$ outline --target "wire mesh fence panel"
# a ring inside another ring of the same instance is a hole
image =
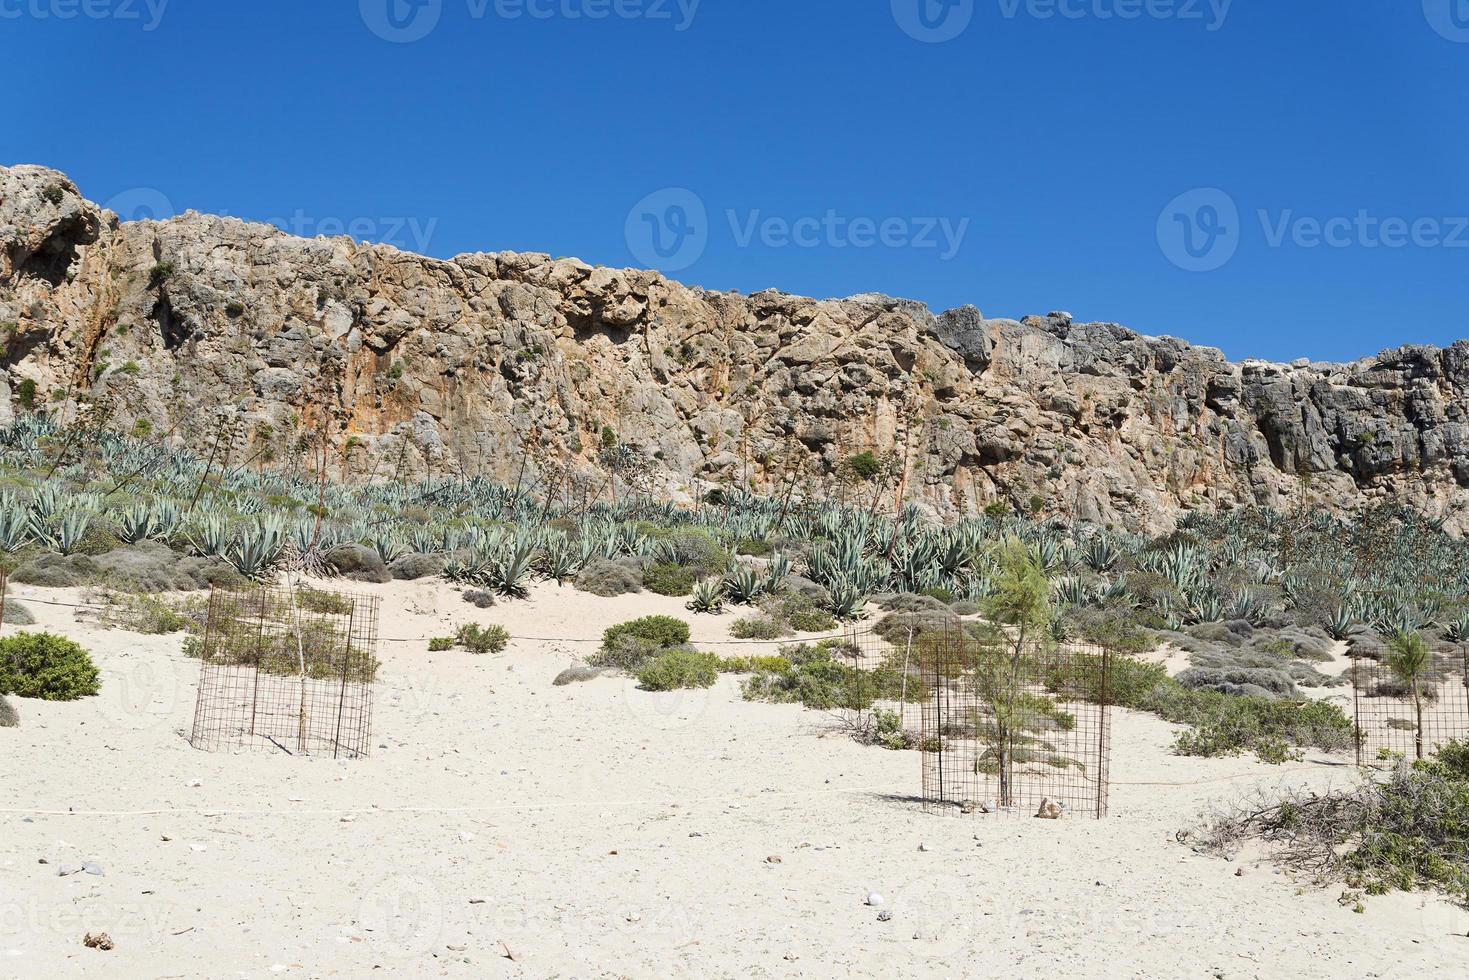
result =
[[[1358,743],[1357,760],[1359,765],[1393,765],[1400,759],[1416,760],[1432,754],[1452,739],[1469,739],[1469,647],[1462,646],[1457,649],[1430,651],[1427,664],[1410,673],[1385,661],[1361,655],[1353,658],[1351,669]]]
[[[917,659],[917,635],[907,630],[885,637],[875,632],[853,628],[847,631],[837,648],[837,655],[845,671],[843,699],[840,714],[844,724],[859,740],[893,749],[917,749],[921,733],[921,708],[927,693]]]
[[[1052,817],[1073,816],[1103,817],[1107,813],[1110,751],[1109,702],[1110,656],[1101,649],[1027,641],[1022,644],[1005,635],[976,636],[959,627],[920,636],[915,655],[927,693],[922,706],[919,741],[923,763],[923,797],[925,808],[935,812],[1012,813]]]
[[[217,591],[211,594],[205,631],[200,645],[201,677],[190,743],[202,749],[260,748],[299,754],[351,758],[366,756],[370,749],[373,684],[379,663],[376,657],[379,600],[373,596],[349,595],[304,588],[288,589],[264,587],[241,592]]]

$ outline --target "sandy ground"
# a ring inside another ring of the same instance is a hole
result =
[[[180,654],[181,639],[97,630],[63,606],[30,604],[44,626],[92,648],[106,679],[101,697],[68,704],[17,701],[24,727],[0,732],[0,977],[223,977],[436,977],[933,977],[1014,974],[1030,977],[1399,977],[1458,974],[1469,951],[1469,916],[1423,895],[1374,898],[1361,916],[1337,904],[1340,888],[1313,889],[1263,866],[1198,856],[1172,838],[1207,806],[1277,784],[1341,785],[1355,778],[1346,760],[1315,759],[1274,769],[1248,759],[1190,760],[1168,754],[1172,725],[1118,711],[1114,734],[1112,816],[1105,820],[926,815],[919,807],[920,758],[823,735],[823,715],[795,707],[744,703],[731,676],[710,691],[652,695],[614,677],[556,689],[550,679],[595,643],[517,640],[503,656],[426,652],[425,638],[460,622],[502,623],[516,636],[597,636],[606,625],[651,612],[686,615],[679,601],[644,595],[605,600],[543,584],[529,601],[478,611],[441,583],[381,586],[384,638],[371,758],[353,762],[196,751],[186,742],[199,666]],[[695,619],[696,641],[726,640],[729,617]],[[75,591],[16,588],[17,596],[75,602]],[[87,931],[110,933],[112,952],[83,948]],[[104,873],[58,875],[59,866],[88,861]]]

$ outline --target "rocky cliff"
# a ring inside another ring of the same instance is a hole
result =
[[[1054,313],[1020,320],[986,319],[972,306],[935,315],[919,304],[876,295],[821,301],[769,291],[749,296],[688,288],[652,272],[601,268],[541,254],[466,254],[445,262],[346,239],[295,239],[272,227],[191,212],[167,221],[124,222],[84,199],[65,175],[40,167],[0,168],[0,318],[5,342],[0,417],[32,404],[69,414],[83,397],[108,405],[119,423],[228,455],[232,463],[299,465],[324,437],[331,469],[356,480],[398,473],[475,473],[568,486],[564,473],[593,473],[605,440],[642,448],[666,492],[680,496],[708,483],[764,488],[820,486],[853,454],[869,450],[890,462],[886,501],[900,493],[942,515],[1001,504],[1147,528],[1167,527],[1182,509],[1315,503],[1343,509],[1382,499],[1407,503],[1469,531],[1469,341],[1444,349],[1410,345],[1349,364],[1227,362],[1219,351]]]

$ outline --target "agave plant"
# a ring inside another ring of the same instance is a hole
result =
[[[762,591],[771,593],[778,592],[789,575],[792,564],[787,556],[777,553],[771,558],[762,583]]]
[[[857,583],[843,576],[839,576],[827,586],[831,599],[831,611],[838,620],[848,621],[860,618],[870,595],[861,589]]]
[[[1074,577],[1066,577],[1055,580],[1052,587],[1055,600],[1060,604],[1079,607],[1086,606],[1091,598],[1092,592],[1080,578]]]
[[[482,575],[484,584],[501,595],[516,598],[525,598],[528,594],[529,579],[536,551],[529,540],[523,540],[505,548],[486,562]]]
[[[72,555],[81,544],[92,523],[92,514],[82,510],[70,510],[59,516],[54,539],[56,549],[63,555]]]
[[[132,544],[149,538],[155,533],[156,527],[152,508],[147,503],[139,502],[126,508],[117,517],[117,537],[125,543]]]
[[[737,569],[724,579],[725,594],[732,603],[739,605],[753,604],[764,592],[764,584],[760,576],[751,568],[743,567]]]
[[[187,540],[198,553],[206,557],[223,556],[230,542],[227,522],[221,514],[207,513],[195,521],[193,525],[186,533]]]
[[[15,552],[33,540],[32,525],[29,513],[18,505],[0,507],[0,548],[7,552]]]
[[[281,556],[285,545],[283,529],[280,521],[267,518],[239,527],[221,556],[242,575],[248,578],[256,579],[265,577]]]
[[[1348,603],[1344,602],[1337,607],[1331,619],[1326,622],[1324,628],[1330,637],[1338,641],[1345,641],[1350,639],[1359,624],[1357,619]]]
[[[716,613],[722,610],[725,591],[725,581],[719,578],[706,578],[694,584],[692,596],[686,607],[695,613]]]

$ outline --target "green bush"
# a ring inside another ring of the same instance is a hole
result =
[[[1355,787],[1320,792],[1288,791],[1275,801],[1254,801],[1217,816],[1201,832],[1202,849],[1229,856],[1251,843],[1261,843],[1274,861],[1311,877],[1319,884],[1340,882],[1369,895],[1423,888],[1440,890],[1462,905],[1469,904],[1469,745],[1451,741],[1432,759],[1398,767],[1389,778],[1366,777]],[[1196,832],[1190,831],[1181,836],[1185,841]]]
[[[203,601],[189,601],[180,606],[153,595],[118,593],[105,596],[100,618],[104,625],[146,634],[159,635],[182,631],[202,625],[205,612]]]
[[[1254,750],[1267,762],[1280,762],[1289,757],[1288,747],[1313,747],[1328,751],[1342,751],[1355,746],[1355,724],[1336,706],[1320,700],[1293,700],[1231,695],[1215,691],[1188,689],[1169,676],[1162,665],[1143,662],[1126,656],[1114,656],[1107,682],[1109,704],[1154,714],[1170,722],[1191,726],[1190,730],[1179,734],[1173,748],[1181,755],[1213,757]],[[1100,657],[1082,656],[1073,658],[1067,668],[1051,666],[1044,680],[1048,692],[1095,703],[1101,699]]]
[[[438,652],[447,651],[453,649],[457,642],[455,637],[434,637],[429,640],[427,649],[431,652]]]
[[[588,665],[598,668],[610,668],[634,674],[643,664],[659,655],[667,649],[656,641],[641,637],[624,634],[615,638],[610,645],[606,644],[598,651],[587,658]]]
[[[874,479],[882,472],[883,464],[873,452],[865,451],[851,456],[846,459],[844,464],[848,473],[856,479],[865,482],[869,482]]]
[[[691,594],[697,577],[694,569],[675,564],[660,563],[651,566],[644,572],[643,581],[644,588],[659,595],[674,597],[684,597]]]
[[[650,691],[666,691],[682,689],[708,688],[714,684],[717,678],[719,659],[713,654],[684,650],[668,650],[643,664],[638,670],[636,676],[642,687]]]
[[[829,632],[837,628],[837,622],[830,612],[821,608],[808,596],[792,591],[764,597],[759,605],[767,617],[789,627],[790,631],[820,633]]]
[[[454,639],[472,653],[479,654],[502,653],[506,648],[510,638],[508,632],[504,627],[497,625],[482,627],[472,623],[463,625],[458,630]]]
[[[721,673],[755,673],[760,672],[783,673],[790,670],[792,665],[784,656],[754,656],[752,657],[734,657],[724,658],[719,661],[718,668]]]
[[[675,647],[687,643],[691,637],[689,624],[675,618],[663,615],[652,615],[612,626],[604,631],[602,650],[607,651],[614,649],[621,638],[628,637],[649,641],[661,648]]]
[[[100,691],[99,673],[87,652],[74,642],[51,634],[22,632],[0,640],[0,695],[11,694],[21,697],[57,701],[68,701],[95,695]]]
[[[732,636],[738,639],[761,640],[771,640],[780,638],[786,631],[780,623],[768,617],[758,615],[740,618],[731,624],[730,631]]]
[[[876,700],[899,700],[905,697],[910,703],[925,700],[927,690],[919,678],[909,675],[905,681],[901,665],[890,659],[873,670],[855,669],[837,659],[848,648],[838,640],[825,640],[815,644],[802,644],[783,647],[781,657],[761,664],[756,673],[745,680],[742,689],[745,699],[800,704],[818,710],[870,708]]]

